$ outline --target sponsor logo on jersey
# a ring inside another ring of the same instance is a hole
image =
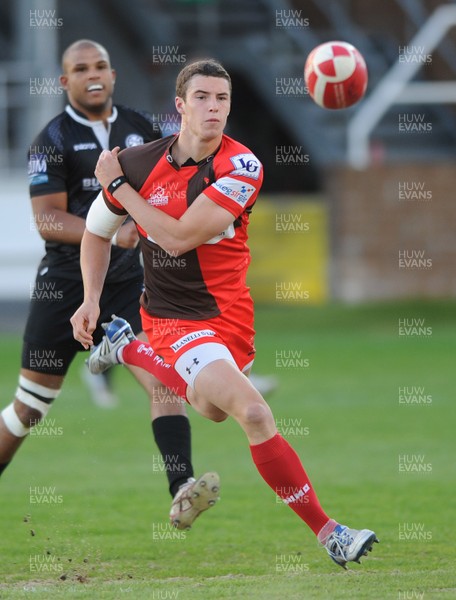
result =
[[[206,329],[207,330],[203,330],[195,331],[186,335],[182,337],[173,344],[171,345],[172,351],[176,352],[183,347],[193,341],[200,338],[205,337],[212,337],[216,335],[214,331]]]
[[[30,175],[44,173],[47,171],[47,166],[46,155],[42,154],[31,154],[28,163],[28,174]]]
[[[97,144],[94,142],[91,142],[87,143],[81,143],[73,145],[73,148],[75,152],[81,151],[92,150],[97,149]]]
[[[147,200],[148,203],[153,206],[164,206],[168,204],[169,198],[165,193],[164,187],[158,186],[152,192]]]
[[[261,165],[260,161],[256,158],[254,154],[250,153],[246,153],[242,154],[239,154],[230,158],[231,162],[233,163],[234,169],[230,174],[242,176],[249,177],[253,179],[258,180],[261,172]]]
[[[131,147],[140,145],[144,144],[144,138],[140,135],[135,133],[131,133],[126,137],[125,142],[125,146],[127,147]]]
[[[91,177],[93,178],[83,178],[82,181],[82,185],[83,191],[97,191],[101,189],[101,187],[96,177]]]
[[[29,181],[30,185],[34,186],[35,185],[46,183],[50,180],[47,174],[39,174],[37,175],[33,175],[29,176]]]
[[[241,206],[244,206],[255,191],[255,187],[249,185],[242,181],[229,177],[222,177],[213,184],[212,185],[215,189],[231,200],[233,200]]]
[[[28,173],[30,185],[35,185],[45,183],[48,181],[46,155],[42,154],[31,154],[28,161]]]

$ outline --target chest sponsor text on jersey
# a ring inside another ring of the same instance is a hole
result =
[[[82,181],[82,187],[83,191],[97,191],[101,189],[101,187],[96,177],[91,177],[93,178],[83,178]]]
[[[94,142],[87,142],[89,143],[84,143],[74,144],[72,149],[76,152],[81,151],[96,150],[98,147],[96,143]]]

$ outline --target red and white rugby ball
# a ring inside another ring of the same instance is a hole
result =
[[[342,109],[353,105],[364,96],[368,81],[368,74],[365,60],[359,51],[351,44],[341,41],[331,41],[322,44],[313,49],[306,60],[304,71],[304,79],[310,95],[317,104],[326,109]]]

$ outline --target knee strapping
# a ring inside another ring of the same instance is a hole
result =
[[[59,394],[60,390],[52,389],[29,380],[25,377],[21,375],[19,378],[19,385],[16,391],[16,398],[25,405],[39,412],[42,418],[45,418],[51,407],[52,402]],[[13,402],[3,410],[1,414],[5,424],[9,431],[17,437],[23,437],[29,433],[30,427],[25,426],[19,418],[16,412]]]
[[[52,402],[60,394],[60,389],[52,389],[29,380],[25,377],[21,375],[19,378],[19,385],[16,391],[16,398],[24,404],[40,412],[43,418],[45,418],[50,409]]]
[[[20,420],[16,412],[13,402],[4,409],[1,413],[5,426],[9,430],[11,434],[17,437],[25,437],[29,433],[30,429],[23,424]]]

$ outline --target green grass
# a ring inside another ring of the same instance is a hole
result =
[[[382,541],[361,565],[353,565],[348,573],[339,568],[318,547],[312,534],[285,505],[278,503],[253,466],[244,436],[233,421],[217,424],[203,420],[191,410],[195,470],[216,469],[222,476],[222,501],[202,517],[190,532],[179,533],[175,540],[166,528],[169,499],[164,474],[154,466],[158,453],[151,436],[148,404],[144,394],[124,369],[119,368],[114,379],[122,402],[117,410],[104,411],[93,406],[79,377],[82,355],[74,365],[62,393],[48,417],[59,434],[30,437],[2,478],[0,537],[1,543],[0,598],[165,599],[243,600],[312,599],[456,598],[454,569],[456,552],[451,536],[454,520],[454,359],[456,347],[456,324],[453,302],[414,302],[398,304],[257,309],[257,372],[277,375],[281,386],[268,398],[276,418],[288,427],[287,437],[301,456],[327,512],[351,526],[374,528]],[[20,350],[20,337],[4,336],[0,345],[0,388],[3,405],[12,397],[16,384]],[[423,318],[433,334],[409,337],[398,335],[398,318]],[[400,404],[399,387],[422,388],[430,403]],[[399,455],[420,456],[429,472],[399,472]],[[52,488],[53,505],[31,503],[31,487]],[[286,368],[277,366],[277,356],[293,351],[294,361]]]

